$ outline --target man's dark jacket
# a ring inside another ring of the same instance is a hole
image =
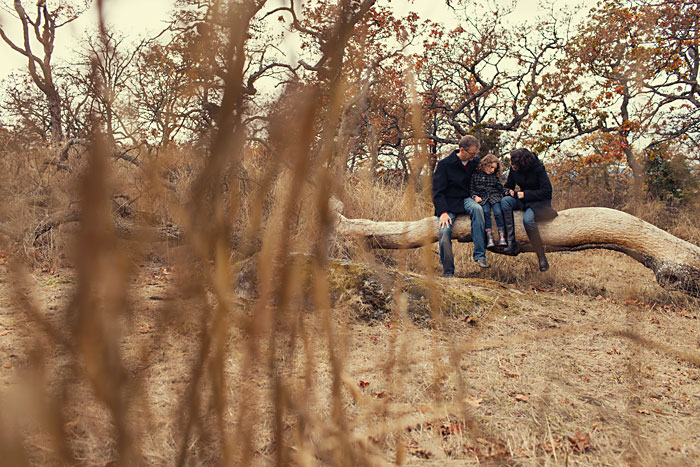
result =
[[[517,184],[519,191],[524,192],[524,199],[518,199],[518,205],[521,210],[525,210],[529,208],[533,209],[536,220],[548,220],[558,216],[557,212],[551,207],[552,193],[552,186],[544,166],[539,159],[535,159],[528,169],[516,171],[510,170],[504,186],[505,190],[514,190]]]
[[[435,215],[439,217],[442,213],[447,212],[455,214],[465,214],[464,200],[471,196],[469,189],[471,177],[474,171],[480,162],[480,158],[476,157],[465,165],[461,161],[458,156],[458,150],[454,150],[450,155],[438,162],[436,169],[433,175],[432,196],[435,209]]]

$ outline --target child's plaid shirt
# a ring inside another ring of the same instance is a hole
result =
[[[471,177],[470,192],[472,196],[476,195],[482,198],[481,206],[487,203],[492,204],[498,203],[503,198],[504,188],[496,174],[488,174],[480,170],[475,170]]]

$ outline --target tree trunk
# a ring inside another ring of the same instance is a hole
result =
[[[50,119],[50,129],[52,141],[56,143],[59,143],[63,141],[64,137],[62,125],[61,104],[61,99],[59,94],[52,82],[50,91],[46,93],[49,107]]]
[[[591,207],[564,210],[553,220],[537,224],[547,251],[575,251],[587,249],[608,249],[623,252],[654,271],[658,283],[666,289],[677,290],[696,297],[700,297],[700,247],[680,239],[638,218],[624,212],[606,208]],[[358,238],[367,242],[371,247],[389,249],[417,248],[437,241],[437,217],[430,217],[415,221],[393,222],[378,222],[362,219],[347,219],[342,214],[342,203],[335,201],[333,208],[336,213],[336,234]],[[532,250],[522,223],[522,212],[515,211],[516,236],[524,251]],[[467,216],[459,216],[455,221],[452,234],[454,239],[470,233],[470,222]]]
[[[633,200],[632,205],[634,214],[639,214],[640,210],[642,207],[642,201],[644,194],[644,168],[640,162],[639,163],[625,137],[625,148],[624,152],[626,156],[626,161],[632,172],[633,180],[633,185],[632,189],[633,195]]]

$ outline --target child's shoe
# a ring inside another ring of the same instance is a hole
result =
[[[486,248],[491,248],[495,246],[495,245],[492,233],[489,231],[486,232],[487,240]]]
[[[507,242],[504,231],[500,233],[500,238],[498,244],[500,246],[507,246]]]

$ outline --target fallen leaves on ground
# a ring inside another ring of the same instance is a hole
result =
[[[577,431],[573,437],[569,436],[568,439],[571,445],[573,452],[580,454],[587,452],[592,448],[591,442],[590,433],[586,432],[585,434],[580,432],[581,431]]]

